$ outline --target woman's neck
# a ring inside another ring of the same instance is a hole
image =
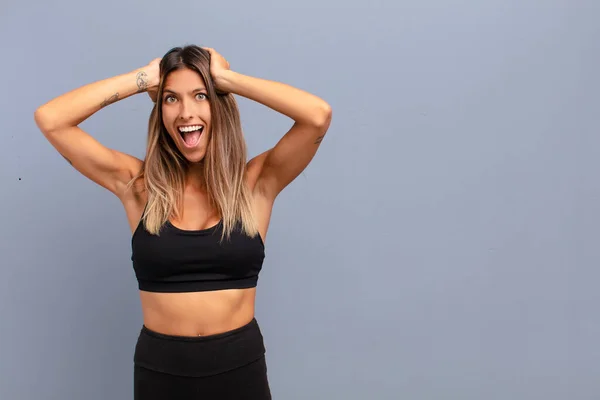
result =
[[[190,187],[197,189],[206,189],[206,184],[204,174],[204,162],[198,163],[190,163],[186,172],[185,181],[185,186]]]

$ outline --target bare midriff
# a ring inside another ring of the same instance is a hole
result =
[[[254,317],[256,288],[247,289],[233,289],[213,291],[182,293],[161,293],[140,291],[140,295],[144,324],[148,329],[164,334],[180,336],[206,336],[226,332],[240,327],[250,322]]]

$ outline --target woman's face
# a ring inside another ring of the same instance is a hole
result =
[[[189,162],[200,162],[205,156],[210,136],[210,129],[211,115],[207,89],[203,80],[197,72],[186,68],[172,71],[165,81],[162,99],[162,114],[163,124],[179,150]]]

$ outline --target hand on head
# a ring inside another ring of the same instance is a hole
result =
[[[218,92],[227,93],[226,82],[224,76],[230,69],[230,65],[228,61],[220,54],[212,48],[206,47],[202,47],[202,49],[210,53],[210,70],[211,76],[215,84],[215,88]]]
[[[155,58],[145,67],[138,73],[138,86],[141,91],[146,91],[153,102],[156,103],[157,99],[157,93],[158,87],[160,80],[160,66],[161,58]]]
[[[141,91],[145,90],[153,102],[156,103],[157,97],[158,86],[160,79],[160,68],[161,58],[156,58],[149,63],[138,75],[138,85]],[[210,53],[210,72],[215,84],[215,89],[220,92],[227,92],[225,86],[223,77],[226,72],[230,70],[230,64],[222,55],[212,48],[202,47],[202,49]]]

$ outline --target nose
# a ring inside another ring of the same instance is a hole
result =
[[[183,100],[179,103],[181,104],[180,109],[180,116],[179,114],[180,119],[184,120],[188,120],[192,118],[193,118],[193,108],[189,103],[188,101],[184,100]]]

